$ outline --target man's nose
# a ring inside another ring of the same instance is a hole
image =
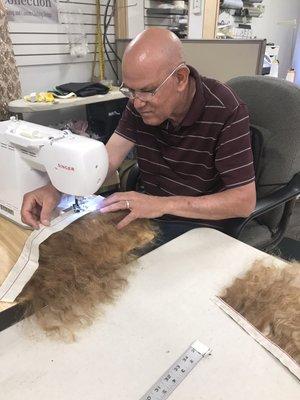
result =
[[[146,103],[146,102],[142,100],[137,97],[135,97],[134,100],[134,107],[137,109],[144,107],[144,106]]]

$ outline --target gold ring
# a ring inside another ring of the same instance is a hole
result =
[[[125,200],[126,205],[126,209],[130,209],[130,202],[127,200]]]

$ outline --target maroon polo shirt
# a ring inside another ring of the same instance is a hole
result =
[[[115,132],[136,144],[138,163],[146,193],[157,196],[199,196],[211,194],[248,184],[255,179],[250,137],[248,108],[228,86],[215,80],[200,76],[196,70],[189,66],[191,73],[196,83],[196,91],[190,108],[181,124],[175,128],[168,119],[158,126],[146,125],[133,105],[133,102],[129,101]],[[208,226],[221,228],[225,221],[208,221],[191,219],[165,215],[162,219],[197,221]]]

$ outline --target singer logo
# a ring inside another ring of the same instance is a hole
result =
[[[57,163],[58,168],[68,171],[70,171],[74,172],[74,167],[69,166],[60,164],[59,162],[58,165]]]

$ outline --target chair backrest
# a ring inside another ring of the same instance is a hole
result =
[[[249,112],[251,125],[258,129],[263,138],[263,147],[261,151],[261,157],[259,171],[256,182],[258,198],[261,198],[283,186],[290,181],[295,174],[300,171],[300,88],[289,82],[276,78],[261,76],[256,76],[252,77],[240,77],[232,79],[227,83],[247,105]],[[278,218],[268,218],[267,226],[274,227]]]

